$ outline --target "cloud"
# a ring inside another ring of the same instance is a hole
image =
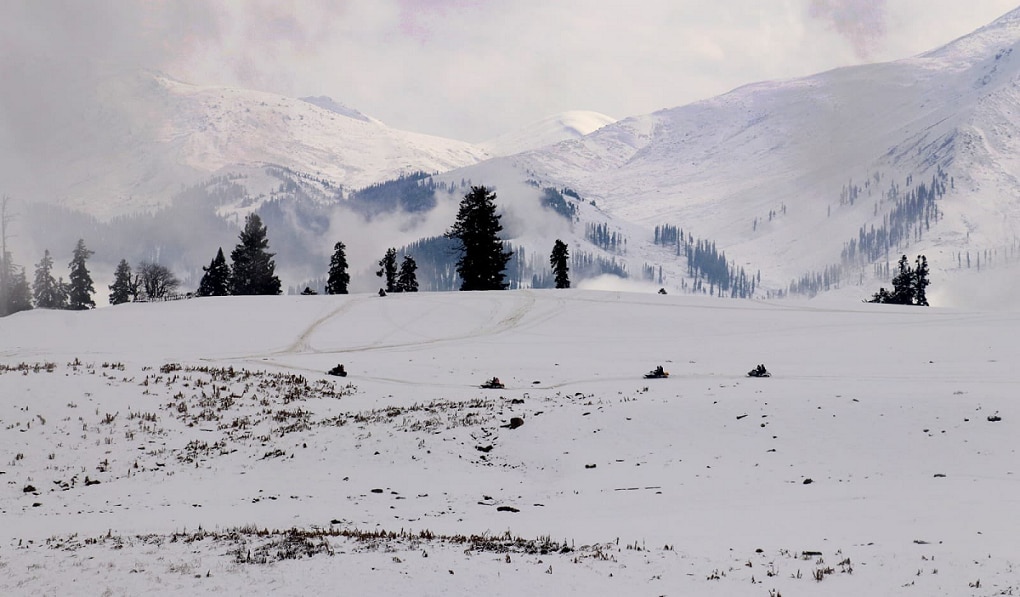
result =
[[[886,36],[886,24],[887,0],[811,0],[808,9],[809,16],[826,24],[850,42],[859,58],[864,59],[870,58]]]

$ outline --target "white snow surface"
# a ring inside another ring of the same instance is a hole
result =
[[[504,156],[541,148],[568,140],[580,138],[618,120],[599,112],[575,110],[553,115],[514,131],[499,136],[478,145],[494,156]]]
[[[127,127],[114,136],[117,145],[106,154],[82,152],[70,159],[61,204],[103,218],[142,211],[167,204],[181,186],[202,182],[214,174],[230,173],[239,169],[272,165],[296,170],[312,178],[349,189],[357,189],[416,171],[444,171],[477,162],[489,156],[483,150],[464,142],[395,129],[326,97],[300,99],[246,89],[188,84],[157,73],[141,72],[109,79],[105,86],[111,102],[116,102],[122,111],[138,111],[140,128]],[[249,189],[253,195],[264,190]],[[125,127],[120,122],[110,126]]]
[[[1006,595],[1020,592],[1016,378],[1013,361],[1020,320],[1018,313],[873,305],[835,300],[767,302],[576,290],[291,297],[228,297],[118,306],[83,312],[35,310],[0,319],[0,594],[264,594],[507,595]],[[660,364],[672,373],[668,379],[644,380],[641,374]],[[478,384],[495,374],[507,385],[504,390],[482,390]],[[743,374],[762,362],[773,377],[755,380]],[[324,374],[339,362],[350,372],[345,379]]]

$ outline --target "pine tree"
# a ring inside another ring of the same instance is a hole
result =
[[[345,253],[346,247],[343,242],[337,242],[334,247],[334,252],[331,258],[327,282],[325,290],[326,294],[348,294],[348,288],[350,281],[350,276],[348,272],[348,264]]]
[[[94,252],[87,249],[83,239],[79,239],[69,265],[69,282],[67,295],[68,299],[67,308],[71,310],[83,310],[95,308],[95,303],[92,297],[95,291],[92,280],[86,265],[87,260]]]
[[[451,229],[446,233],[446,237],[460,241],[460,256],[455,267],[462,280],[461,291],[479,290],[502,290],[508,287],[504,272],[513,253],[506,251],[498,235],[503,229],[500,223],[501,216],[496,213],[495,194],[484,186],[472,186],[470,191],[461,201],[455,223]]]
[[[396,252],[395,248],[389,248],[382,259],[377,264],[381,267],[376,273],[377,276],[384,277],[386,283],[385,290],[387,293],[394,292],[399,292],[396,282],[397,273],[396,256]]]
[[[915,264],[913,280],[913,288],[914,304],[921,306],[930,306],[926,297],[926,288],[931,284],[928,278],[929,270],[927,260],[925,255],[920,255],[915,259]]]
[[[550,264],[553,270],[555,279],[555,288],[560,289],[570,288],[568,261],[569,255],[567,245],[557,238],[550,256]]]
[[[27,281],[25,269],[20,267],[20,270],[11,277],[7,295],[7,299],[8,313],[11,314],[32,309],[32,296],[31,289]]]
[[[281,283],[275,273],[274,253],[267,252],[268,245],[267,230],[259,216],[253,213],[246,218],[245,226],[239,236],[240,242],[231,253],[232,264],[230,282],[231,293],[235,295],[277,295],[281,293]]]
[[[405,255],[402,262],[397,278],[396,285],[397,292],[418,292],[419,289],[416,275],[417,265],[414,259],[410,255]]]
[[[889,302],[893,304],[909,305],[913,304],[914,294],[913,282],[914,274],[913,270],[909,267],[906,255],[903,255],[898,263],[899,273],[892,279],[893,289],[892,296]]]
[[[204,273],[196,294],[199,296],[226,296],[230,294],[230,278],[231,274],[230,269],[226,262],[222,249],[220,248],[208,267],[203,267]]]
[[[40,262],[36,265],[34,281],[32,286],[33,296],[36,307],[43,309],[57,309],[62,308],[64,302],[62,288],[52,274],[53,260],[48,250],[44,250],[44,255]]]
[[[926,296],[926,289],[930,284],[928,279],[929,269],[925,255],[919,255],[915,261],[916,268],[909,267],[906,255],[903,255],[898,263],[898,272],[892,281],[893,289],[891,293],[883,287],[866,302],[877,303],[929,306]]]
[[[110,293],[109,298],[110,305],[117,305],[131,301],[137,296],[138,290],[137,284],[132,278],[132,274],[131,267],[124,258],[119,263],[115,271],[113,284],[109,286]]]

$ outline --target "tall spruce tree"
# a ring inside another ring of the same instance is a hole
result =
[[[226,296],[230,294],[230,280],[231,274],[230,269],[226,262],[222,249],[223,248],[219,248],[217,253],[210,263],[209,267],[203,267],[204,273],[196,294],[199,296]]]
[[[44,252],[44,256],[36,266],[32,290],[36,307],[43,309],[61,309],[65,303],[63,290],[57,280],[52,275],[53,260],[47,248]]]
[[[907,256],[903,255],[898,263],[898,274],[892,279],[893,291],[889,302],[893,304],[909,305],[913,304],[914,294],[913,282],[914,278],[914,273],[908,262]]]
[[[110,305],[116,305],[132,301],[138,295],[138,287],[137,282],[133,280],[131,268],[126,259],[122,259],[119,263],[114,274],[114,283],[109,286],[110,293],[109,298]]]
[[[32,296],[31,289],[27,281],[25,269],[23,267],[10,278],[10,284],[7,294],[7,304],[8,314],[13,314],[18,312],[32,309]]]
[[[916,258],[913,279],[913,290],[914,304],[921,306],[930,306],[926,297],[926,289],[930,284],[928,263],[925,255],[920,255]]]
[[[396,281],[397,275],[396,252],[395,248],[388,248],[382,259],[377,264],[381,267],[376,273],[377,276],[384,278],[386,283],[385,290],[387,293],[392,292],[398,292]]]
[[[246,219],[245,226],[239,236],[240,242],[231,253],[232,264],[230,282],[231,293],[235,295],[276,295],[281,293],[281,283],[275,272],[274,254],[267,251],[268,247],[267,230],[260,217],[253,212]]]
[[[334,251],[331,258],[327,281],[325,289],[326,294],[348,294],[348,288],[350,281],[350,276],[348,272],[348,264],[345,251],[347,246],[342,242],[337,242],[334,246]]]
[[[86,248],[84,240],[79,239],[74,250],[71,262],[69,264],[69,282],[67,295],[68,299],[67,308],[71,310],[83,310],[95,308],[95,303],[92,297],[95,291],[92,279],[86,265],[87,260],[94,252]]]
[[[397,276],[396,287],[397,292],[418,292],[419,288],[416,275],[417,265],[414,259],[410,255],[405,255],[401,264],[399,272]]]
[[[569,269],[568,266],[569,252],[566,244],[557,238],[550,256],[550,264],[554,272],[555,286],[558,289],[563,289],[570,288],[570,282],[568,273]]]
[[[461,201],[455,223],[445,236],[460,241],[459,251],[460,256],[455,267],[462,280],[461,291],[479,290],[502,290],[508,287],[504,272],[513,253],[506,251],[498,235],[503,229],[500,223],[501,216],[496,213],[495,194],[484,186],[472,186],[470,191]]]

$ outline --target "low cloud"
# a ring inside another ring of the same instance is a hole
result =
[[[851,45],[859,58],[867,59],[874,55],[884,40],[886,33],[887,0],[811,0],[808,9],[809,17],[825,24],[845,38]]]

